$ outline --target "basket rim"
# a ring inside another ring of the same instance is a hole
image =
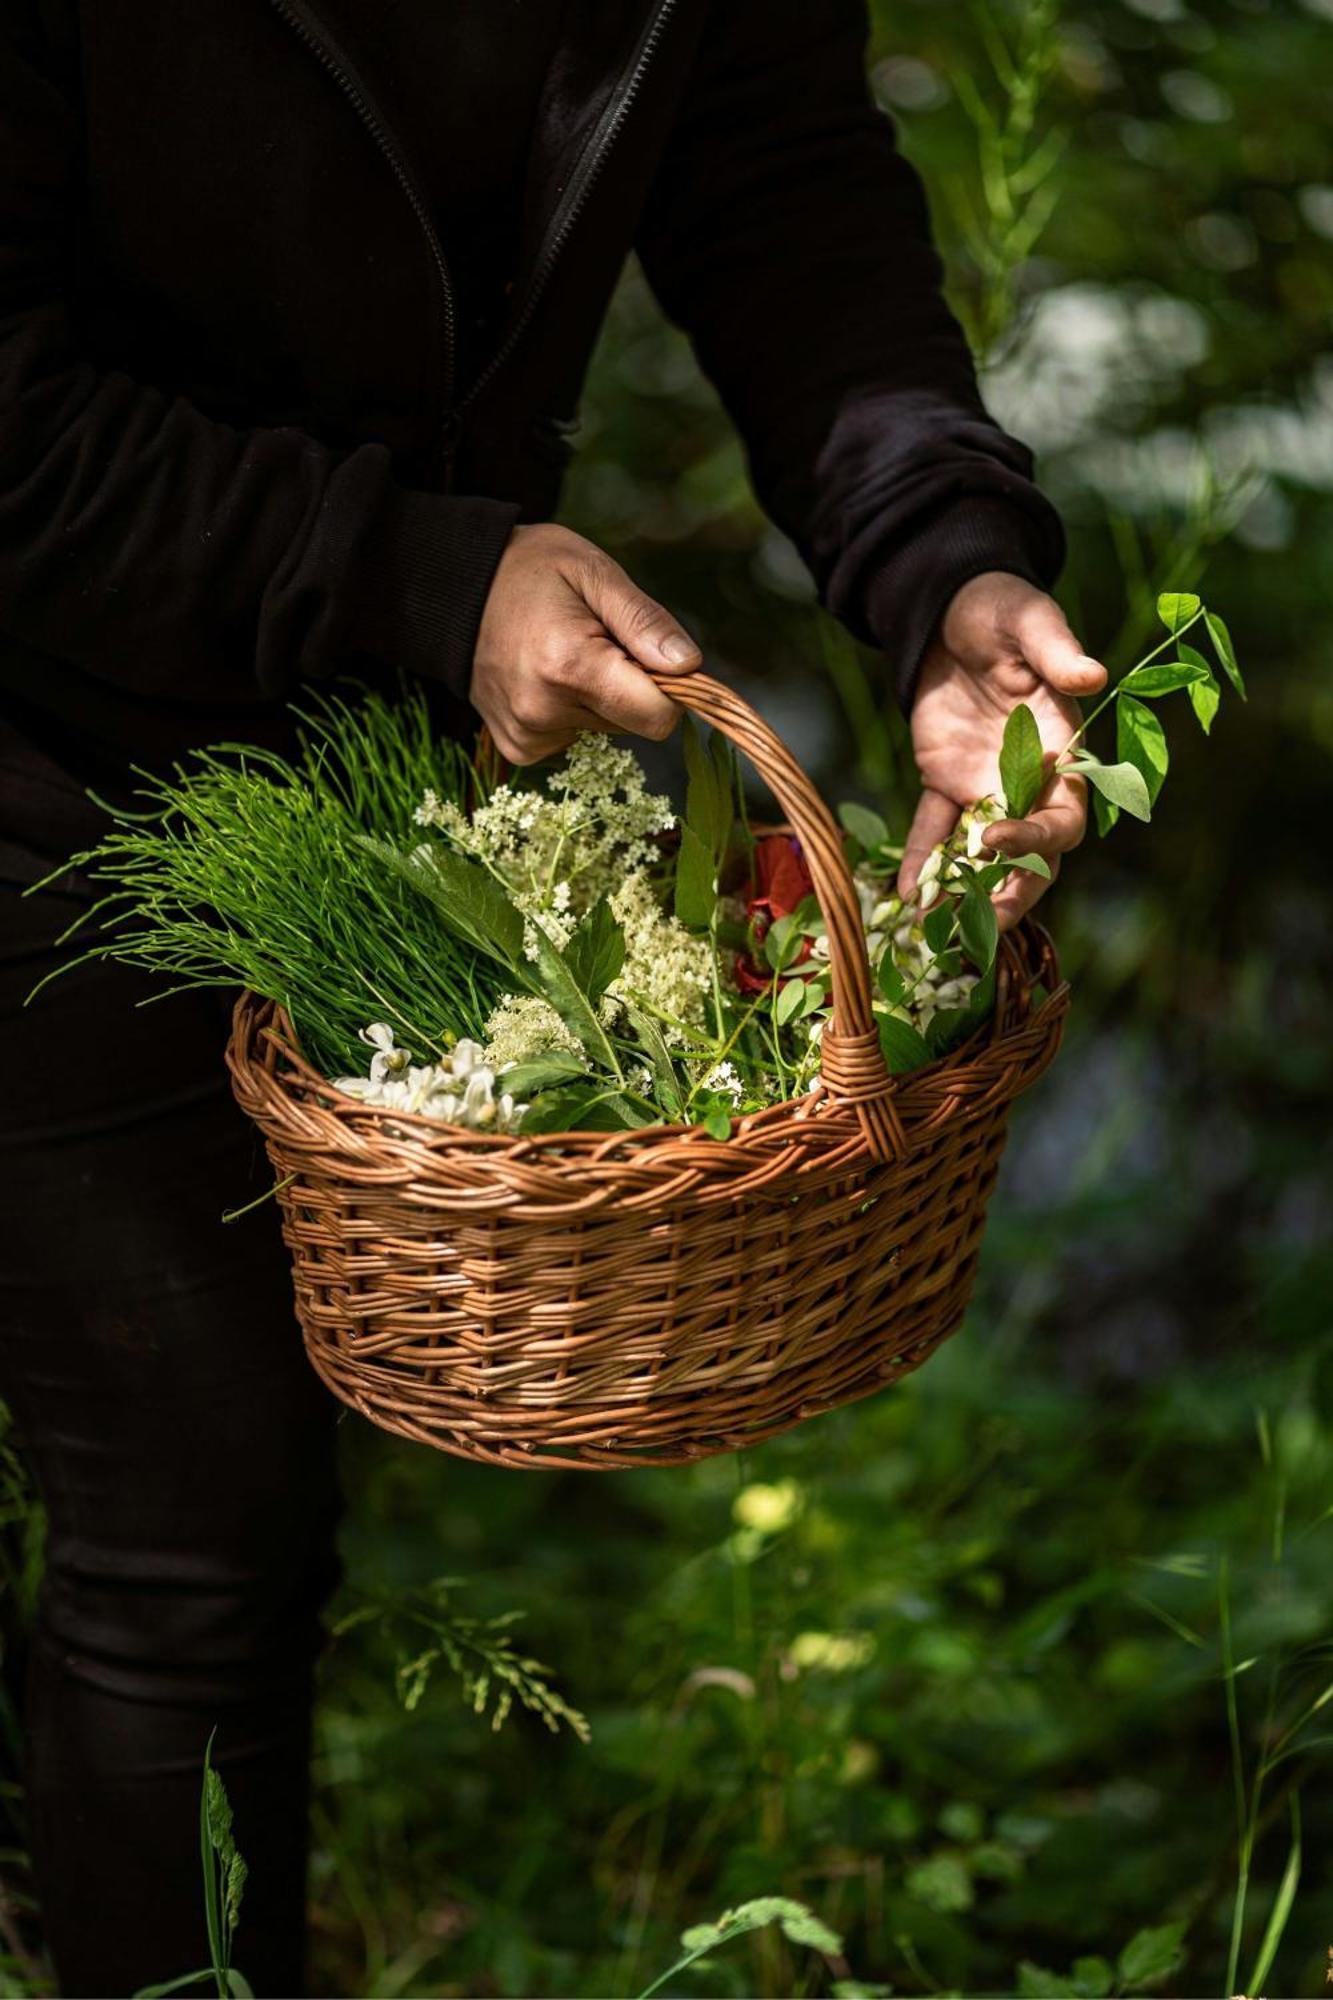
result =
[[[731,1155],[751,1137],[768,1137],[783,1126],[833,1122],[846,1126],[849,1154],[860,1154],[864,1143],[854,1104],[837,1096],[828,1084],[753,1112],[732,1116],[726,1140],[715,1138],[702,1124],[673,1121],[607,1131],[580,1129],[534,1134],[483,1132],[416,1113],[361,1102],[315,1069],[303,1052],[292,1018],[283,1004],[245,989],[237,999],[227,1060],[234,1076],[266,1065],[253,1052],[256,1041],[270,1041],[285,1067],[275,1074],[289,1096],[316,1096],[324,1110],[367,1137],[376,1132],[436,1150],[465,1151],[475,1155],[529,1156],[636,1152],[662,1143],[724,1149]],[[894,1078],[899,1101],[906,1112],[924,1084],[930,1086],[977,1067],[984,1056],[1030,1038],[1039,1020],[1047,1038],[1058,1032],[1070,998],[1068,982],[1060,976],[1050,935],[1030,917],[1001,939],[1002,983],[993,1012],[960,1044],[928,1063]],[[1045,1001],[1035,1016],[1028,1010],[1031,992],[1051,976]],[[918,1131],[941,1122],[938,1115],[912,1121]]]

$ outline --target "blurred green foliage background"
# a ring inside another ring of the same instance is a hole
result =
[[[480,1615],[522,1608],[522,1635],[593,1729],[589,1745],[520,1714],[492,1733],[438,1673],[409,1713],[394,1674],[421,1647],[395,1618],[361,1622],[328,1652],[318,1717],[314,1991],[356,1995],[631,1995],[672,1959],[680,1929],[760,1892],[799,1896],[846,1938],[844,1962],[760,1933],[674,1981],[673,1993],[1105,1993],[1126,1940],[1146,1926],[1181,1925],[1183,1961],[1153,1988],[1183,1995],[1247,1990],[1300,1818],[1299,1878],[1264,1991],[1322,1993],[1333,1935],[1333,1708],[1316,1705],[1333,1680],[1333,1190],[1330,880],[1321,860],[1333,794],[1333,18],[1329,0],[1079,0],[982,17],[936,0],[883,0],[869,51],[874,86],[927,180],[955,301],[985,353],[992,407],[1033,446],[1072,531],[1062,597],[1088,647],[1124,667],[1150,623],[1154,587],[1201,587],[1231,624],[1252,691],[1203,738],[1184,709],[1168,713],[1174,767],[1151,829],[1125,824],[1075,857],[1048,908],[1077,999],[1066,1053],[1017,1118],[968,1329],[907,1386],[747,1455],[675,1473],[523,1476],[468,1468],[346,1421],[348,1604],[458,1576],[457,1605]],[[619,293],[590,385],[565,519],[603,543],[699,632],[712,665],[758,702],[833,795],[908,798],[881,669],[822,618],[799,559],[754,507],[736,437],[633,270]],[[1239,1869],[1250,1844],[1253,1864],[1228,1978]],[[987,191],[976,117],[994,118]]]

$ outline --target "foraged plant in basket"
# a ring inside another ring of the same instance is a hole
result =
[[[660,681],[713,735],[685,720],[685,812],[649,791],[634,755],[601,736],[582,737],[555,767],[499,781],[489,761],[433,739],[421,697],[320,700],[306,711],[294,759],[225,745],[142,787],[143,810],[121,815],[79,865],[105,886],[90,953],[152,968],[179,985],[240,984],[228,1063],[239,1102],[264,1134],[294,1269],[297,1313],[313,1365],[333,1392],[383,1427],[468,1457],[516,1466],[673,1464],[748,1444],[873,1390],[916,1367],[961,1321],[1013,1100],[1055,1056],[1068,1000],[1048,938],[1030,922],[1000,937],[991,896],[1014,867],[1047,872],[1041,857],[995,860],[983,843],[987,824],[1026,815],[1056,769],[1078,771],[1092,788],[1103,832],[1122,811],[1147,820],[1167,767],[1166,738],[1150,702],[1184,688],[1205,731],[1219,704],[1219,677],[1186,635],[1207,632],[1222,670],[1243,693],[1227,628],[1191,595],[1160,599],[1166,639],[1119,682],[1054,761],[1025,706],[1009,718],[1000,764],[1002,796],[977,801],[922,869],[919,908],[896,893],[900,856],[874,812],[849,804],[836,822],[786,748],[741,698],[699,672]],[[762,830],[747,823],[737,755],[748,758],[778,800],[786,824]],[[1087,727],[1109,705],[1116,709],[1117,761],[1101,762],[1087,746]]]

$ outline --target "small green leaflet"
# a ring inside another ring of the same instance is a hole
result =
[[[879,815],[863,805],[853,801],[841,804],[838,809],[838,817],[844,829],[868,851],[872,851],[886,844],[890,834],[884,820]]]
[[[764,956],[770,968],[780,974],[789,968],[801,950],[803,939],[796,925],[795,915],[791,914],[780,918],[772,924],[764,938]]]
[[[1196,717],[1207,736],[1220,705],[1220,686],[1208,662],[1193,648],[1181,642],[1179,650],[1182,658],[1192,665],[1202,668],[1204,672],[1200,679],[1190,684],[1186,691]]]
[[[890,1073],[899,1074],[910,1072],[933,1060],[930,1048],[920,1033],[908,1023],[893,1015],[879,1015],[876,1019],[881,1048]]]
[[[627,1008],[628,1018],[653,1070],[654,1086],[658,1100],[669,1117],[678,1117],[683,1109],[678,1077],[662,1031],[654,1019],[631,1006]]]
[[[1120,758],[1137,769],[1144,780],[1150,804],[1155,804],[1165,779],[1169,763],[1167,740],[1161,723],[1151,709],[1131,696],[1122,696],[1116,705],[1117,725],[1117,751]]]
[[[724,1105],[715,1102],[706,1109],[701,1122],[708,1134],[716,1140],[725,1141],[731,1136],[731,1114]]]
[[[1094,791],[1092,798],[1093,815],[1099,836],[1104,837],[1113,829],[1120,815],[1120,809],[1098,791]]]
[[[926,942],[932,952],[937,954],[945,949],[953,934],[955,922],[955,905],[950,898],[944,897],[925,916],[922,927]]]
[[[1120,1987],[1132,1995],[1144,1987],[1169,1977],[1180,1965],[1184,1957],[1183,1940],[1186,1926],[1182,1921],[1142,1929],[1124,1946],[1117,1963],[1117,1976]]]
[[[1052,879],[1052,871],[1044,857],[1038,853],[1033,852],[1019,856],[1007,858],[1005,866],[1009,870],[1017,869],[1033,873],[1046,880]]]
[[[886,951],[878,966],[876,975],[879,988],[884,997],[892,1004],[901,1000],[906,992],[906,983],[902,974]]]
[[[1202,660],[1196,665],[1183,659],[1177,661],[1136,667],[1118,683],[1115,691],[1118,697],[1132,695],[1140,698],[1155,699],[1210,678],[1212,672]]]
[[[692,928],[708,928],[716,907],[716,866],[712,853],[687,820],[681,825],[675,877],[674,910],[681,922]]]
[[[1175,634],[1196,617],[1202,608],[1202,602],[1198,594],[1186,592],[1162,593],[1157,600],[1157,614],[1169,633]]]
[[[726,739],[715,733],[709,746],[705,744],[691,717],[686,715],[682,731],[683,745],[687,777],[685,824],[692,829],[715,863],[720,863],[728,846],[734,815],[734,800]]]
[[[623,929],[613,914],[607,897],[603,894],[581,920],[564,949],[564,957],[576,982],[593,1003],[598,1002],[623,969],[626,949]]]
[[[805,983],[798,980],[791,980],[779,989],[773,1009],[775,1017],[780,1025],[786,1025],[803,1009],[806,993]]]
[[[964,949],[979,973],[986,973],[994,961],[998,942],[998,925],[994,905],[982,884],[974,878],[969,883],[959,906],[959,932]]]
[[[1026,815],[1042,790],[1045,776],[1041,739],[1034,714],[1026,704],[1020,704],[1011,711],[1006,722],[999,761],[1000,774],[1008,815],[1020,819]]]
[[[1221,664],[1237,693],[1242,699],[1246,699],[1246,690],[1229,629],[1219,615],[1208,611],[1205,615],[1205,623]]]
[[[616,1090],[600,1089],[590,1081],[585,1085],[573,1084],[544,1092],[532,1105],[523,1122],[524,1135],[569,1131],[610,1131],[640,1128],[657,1121]]]
[[[1151,802],[1143,776],[1133,764],[1125,762],[1108,765],[1081,753],[1071,766],[1112,804],[1146,822],[1151,818]]]

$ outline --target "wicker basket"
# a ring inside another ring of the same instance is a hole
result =
[[[738,696],[699,673],[662,678],[672,697],[732,738],[769,784],[801,842],[828,929],[834,1010],[822,1046],[823,1092],[737,1120],[726,1142],[681,1125],[609,1134],[485,1135],[357,1103],[309,1068],[282,1009],[246,993],[236,1007],[228,1061],[238,1102],[262,1130],[277,1181],[300,1321],[311,1362],[334,1394],[383,1428],[465,1457],[506,1466],[610,1468],[681,1463],[748,1445],[874,1390],[916,1368],[961,1322],[1013,1100],[1054,1058],[1068,1001],[1047,938],[1029,923],[1001,941],[995,1015],[962,1049],[895,1080],[880,1056],[859,907],[837,826],[785,746]]]

